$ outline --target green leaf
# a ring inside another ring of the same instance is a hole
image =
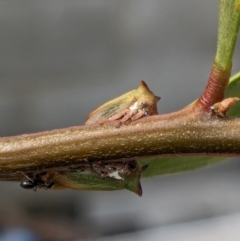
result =
[[[229,84],[225,95],[226,98],[231,97],[236,97],[240,98],[240,72],[234,75],[234,76],[230,78]],[[228,111],[228,115],[231,116],[240,117],[240,101],[239,101]]]
[[[155,176],[171,174],[183,172],[190,171],[203,167],[210,165],[215,164],[222,161],[227,160],[225,157],[214,157],[210,156],[206,157],[200,156],[195,157],[169,157],[155,158],[138,160],[137,162],[141,165],[148,165],[148,168],[142,173],[142,177],[151,177]],[[230,79],[228,87],[226,93],[226,97],[240,97],[240,71]],[[228,115],[233,116],[240,117],[240,101],[239,101],[229,110]]]
[[[163,175],[172,174],[190,171],[206,166],[214,164],[227,159],[223,158],[215,157],[208,157],[198,156],[196,157],[180,157],[154,158],[150,159],[138,160],[138,163],[142,165],[148,165],[148,168],[142,173],[142,177],[150,177]]]

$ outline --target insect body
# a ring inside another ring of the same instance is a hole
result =
[[[78,168],[70,170],[62,171],[54,173],[54,189],[58,189],[67,188],[79,190],[105,190],[112,191],[117,190],[126,189],[135,193],[140,196],[142,195],[142,191],[140,181],[141,174],[143,170],[145,170],[146,166],[141,166],[135,161],[129,161],[127,162],[119,162],[107,163],[101,162],[98,164],[91,164],[83,170],[82,168]]]
[[[43,179],[40,175],[41,174],[37,174],[34,179],[32,179],[26,175],[25,174],[23,174],[27,177],[28,181],[24,181],[20,183],[20,185],[22,188],[29,189],[33,189],[35,191],[38,189],[36,188],[41,188],[48,189],[53,187],[54,183],[55,182],[48,182]]]
[[[47,189],[52,187],[55,184],[53,183],[38,182],[36,181],[24,181],[20,183],[20,185],[22,188],[29,189],[33,189],[35,192],[37,189],[38,188],[43,188]]]
[[[85,124],[90,124],[103,123],[108,120],[118,120],[122,123],[128,124],[130,122],[149,115],[154,115],[158,114],[157,107],[157,103],[160,99],[160,97],[154,95],[154,94],[148,87],[144,81],[141,81],[140,86],[135,90],[126,93],[104,104],[98,108],[88,115]]]

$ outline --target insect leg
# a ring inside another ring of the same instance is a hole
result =
[[[134,115],[133,115],[131,119],[132,119],[132,121],[139,119],[144,116],[146,116],[146,112],[144,110],[140,110]]]
[[[127,113],[131,110],[128,109],[124,110],[114,115],[109,118],[110,121],[117,120],[121,118],[127,114]]]
[[[122,123],[124,123],[130,119],[133,117],[131,116],[135,116],[133,115],[137,114],[138,110],[136,109],[132,110],[129,110],[129,111],[121,120]]]

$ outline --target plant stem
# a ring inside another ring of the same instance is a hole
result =
[[[167,115],[146,117],[127,126],[124,125],[119,128],[115,128],[111,123],[100,126],[96,125],[88,126],[73,127],[46,132],[4,138],[0,138],[0,178],[10,178],[13,173],[19,171],[38,169],[37,170],[75,165],[85,161],[129,160],[138,157],[146,157],[164,155],[223,155],[232,156],[240,154],[240,119],[219,119],[206,115],[206,117],[198,121],[184,117],[179,120],[176,113]]]
[[[240,12],[238,9],[237,11],[235,0],[220,0],[219,7],[219,19],[218,34],[217,49],[215,58],[215,62],[219,67],[220,68],[224,70],[229,70],[231,67],[232,59],[237,38],[239,30],[240,22]]]
[[[199,99],[195,104],[201,108],[209,110],[212,105],[223,100],[225,91],[226,90],[231,72],[232,60],[233,55],[239,30],[240,22],[240,12],[237,8],[236,0],[219,0],[219,19],[218,32],[217,49],[215,59],[207,85],[203,93]]]

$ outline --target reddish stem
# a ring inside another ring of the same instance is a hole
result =
[[[208,81],[207,85],[204,91],[198,100],[196,104],[201,106],[201,108],[206,109],[208,109],[216,103],[222,101],[224,98],[224,94],[228,84],[231,71],[231,68],[226,70],[224,70],[219,66],[215,63],[212,68]]]

